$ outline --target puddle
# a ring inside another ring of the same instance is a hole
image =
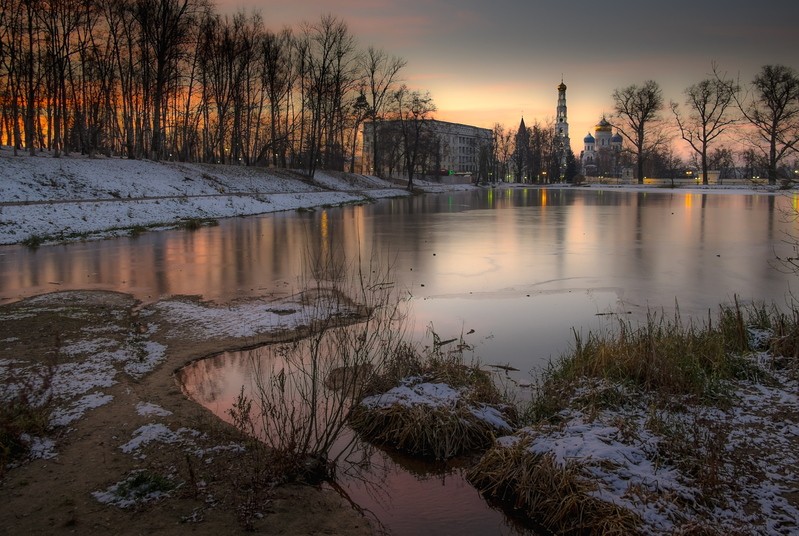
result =
[[[384,450],[359,441],[346,426],[331,448],[331,458],[337,458],[335,482],[332,486],[380,528],[392,535],[455,534],[462,536],[493,534],[500,535],[529,535],[535,533],[520,522],[507,516],[499,507],[489,504],[464,478],[469,459],[450,460],[446,463],[420,460],[396,452]],[[187,396],[228,422],[232,421],[229,411],[243,390],[248,397],[256,394],[267,370],[287,370],[276,345],[248,350],[224,353],[191,363],[178,372],[178,378]],[[324,407],[328,389],[323,387],[320,403]]]

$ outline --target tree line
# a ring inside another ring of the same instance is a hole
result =
[[[662,114],[667,108],[660,85],[652,80],[617,89],[612,93],[613,108],[612,125],[625,141],[625,149],[616,157],[615,168],[624,167],[634,169],[637,180],[642,184],[644,177],[674,177],[690,168],[698,169],[705,184],[708,180],[709,170],[718,170],[723,178],[737,176],[766,178],[770,184],[796,181],[799,164],[796,157],[799,149],[799,76],[794,69],[781,65],[764,65],[747,87],[721,73],[714,63],[709,77],[683,89],[683,104],[672,101],[667,105],[672,114]],[[498,180],[543,183],[559,180],[577,180],[579,168],[570,150],[564,167],[560,158],[552,124],[536,122],[529,128],[522,121],[518,130],[508,129],[498,123],[494,128],[493,166]],[[688,145],[691,155],[687,163],[678,156],[672,144],[677,137]],[[742,148],[734,152],[729,145],[732,140]],[[601,171],[613,173],[612,166],[606,164]]]
[[[423,127],[436,108],[429,94],[408,89],[399,79],[406,60],[372,47],[361,49],[344,21],[327,14],[318,21],[276,31],[269,30],[259,13],[221,15],[208,0],[0,0],[0,143],[21,151],[51,150],[55,156],[71,153],[121,155],[128,157],[300,168],[312,177],[317,168],[354,171],[359,131],[365,122],[395,121],[396,132],[371,128],[374,172],[391,174],[396,168],[407,174],[411,186],[414,174],[438,170],[439,142]],[[652,80],[613,91],[613,126],[624,138],[623,165],[636,168],[636,177],[673,175],[683,164],[671,148],[677,135],[691,147],[694,163],[706,182],[709,169],[728,169],[740,162],[751,175],[764,175],[771,183],[794,178],[788,162],[799,144],[799,78],[793,69],[779,65],[765,65],[747,88],[719,73],[714,64],[711,76],[685,89],[683,104],[670,103],[673,121],[662,115],[666,106],[660,86]],[[513,130],[495,124],[493,144],[480,148],[478,180],[544,182],[575,179],[579,170],[574,154],[563,155],[551,124],[536,123]],[[736,154],[721,142],[735,132],[745,148]]]
[[[0,0],[0,142],[21,151],[51,150],[55,156],[72,153],[118,155],[126,157],[303,168],[311,177],[318,167],[343,170],[354,165],[358,130],[365,120],[378,121],[390,112],[403,113],[396,95],[414,94],[398,82],[406,61],[373,47],[362,50],[344,22],[329,14],[295,29],[269,30],[258,13],[222,15],[206,0]]]
[[[719,72],[717,66],[713,65],[711,76],[686,88],[683,92],[684,105],[671,101],[670,106],[676,125],[676,133],[689,147],[706,184],[711,165],[717,168],[732,164],[733,156],[730,150],[721,144],[724,138],[732,135],[744,146],[739,158],[752,175],[761,171],[771,185],[779,180],[789,181],[795,180],[796,162],[789,166],[788,157],[796,155],[799,142],[799,77],[794,69],[781,65],[766,65],[756,74],[748,88],[742,88],[740,83]],[[668,143],[670,139],[669,125],[661,113],[664,107],[662,91],[655,81],[649,80],[640,86],[634,85],[614,91],[613,96],[618,130],[630,144],[636,163],[639,182],[644,175],[644,165],[646,160],[669,151]]]

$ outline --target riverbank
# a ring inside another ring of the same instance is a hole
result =
[[[15,156],[10,148],[0,146],[0,245],[21,243],[33,246],[51,243],[134,235],[145,231],[210,224],[219,219],[335,205],[364,203],[383,198],[409,196],[404,181],[389,181],[374,176],[337,172],[318,171],[312,180],[296,171],[272,168],[151,161],[74,155],[58,158],[42,153],[32,157],[25,153]],[[763,185],[709,186],[682,183],[677,191],[696,193],[739,193],[776,195],[777,188]],[[578,188],[610,190],[663,191],[670,189],[669,184],[585,184]],[[431,193],[475,189],[471,184],[448,184],[414,180],[415,192]],[[534,186],[524,184],[503,184],[496,187],[523,188]],[[575,188],[570,185],[549,185],[556,188]]]
[[[47,294],[0,306],[0,390],[5,408],[15,397],[30,401],[49,391],[46,420],[21,437],[30,451],[0,472],[0,534],[132,534],[235,533],[249,531],[261,534],[372,534],[376,530],[357,508],[329,489],[280,481],[279,472],[246,437],[185,396],[175,380],[174,371],[199,358],[227,350],[289,340],[307,334],[320,310],[317,297],[301,294],[276,300],[256,298],[225,304],[206,303],[197,298],[175,297],[144,305],[127,294],[99,291],[73,291]],[[752,310],[753,315],[726,308],[727,314],[715,330],[658,322],[622,337],[591,336],[548,374],[522,421],[528,424],[498,439],[469,476],[478,489],[556,532],[565,527],[590,533],[614,530],[632,534],[794,534],[799,513],[796,470],[799,439],[796,351],[796,318]],[[232,409],[229,398],[219,397],[220,412]]]
[[[32,157],[26,154],[15,157],[8,147],[0,147],[0,244],[24,243],[35,246],[44,243],[122,236],[145,231],[200,224],[218,219],[316,207],[369,202],[376,199],[411,195],[402,185],[366,175],[319,171],[312,180],[295,171],[279,169],[224,165],[192,164],[116,158],[72,156],[53,158],[44,153]],[[419,191],[430,192],[473,188],[469,185],[439,185],[421,181],[418,186]]]
[[[786,314],[772,307],[742,307],[737,304],[723,306],[706,324],[652,314],[644,325],[621,324],[617,331],[577,336],[574,349],[544,373],[526,417],[527,425],[499,439],[470,472],[470,481],[489,496],[502,500],[558,534],[796,534],[799,517],[799,459],[799,415],[796,308]]]
[[[274,301],[258,298],[222,306],[187,298],[168,299],[144,306],[128,294],[98,291],[74,291],[46,294],[0,307],[0,443],[4,447],[0,453],[0,535],[23,534],[228,534],[250,532],[261,534],[372,534],[370,524],[333,490],[280,480],[280,473],[247,438],[187,398],[176,383],[173,372],[191,360],[231,349],[306,336],[318,312],[313,310],[321,297],[302,294]]]

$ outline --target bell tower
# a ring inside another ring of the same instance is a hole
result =
[[[558,87],[558,99],[556,111],[556,136],[564,139],[564,145],[568,147],[569,145],[569,137],[567,115],[566,92],[567,87],[562,80]]]
[[[566,91],[567,87],[561,79],[561,83],[557,86],[558,92],[558,99],[556,111],[555,140],[555,148],[558,153],[558,159],[560,166],[560,173],[561,177],[565,174],[567,163],[567,158],[571,150],[568,128],[566,96]]]

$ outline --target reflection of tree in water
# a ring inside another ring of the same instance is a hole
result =
[[[336,463],[335,480],[330,486],[349,502],[354,508],[373,521],[381,533],[392,533],[391,521],[393,504],[401,494],[405,496],[404,502],[418,502],[418,519],[404,519],[403,524],[408,525],[407,529],[423,532],[431,528],[426,526],[429,515],[444,511],[453,517],[451,533],[472,534],[495,533],[511,535],[528,535],[536,533],[526,520],[512,517],[512,508],[495,501],[486,501],[467,481],[463,472],[476,460],[471,456],[462,456],[443,461],[415,457],[389,448],[375,446],[359,439],[348,427],[344,432],[338,448],[343,450]],[[425,498],[430,492],[424,487],[434,485],[435,504],[429,504]],[[473,492],[471,500],[456,492],[459,486]],[[457,520],[458,512],[464,512],[469,519]],[[482,524],[473,518],[484,518]]]
[[[224,353],[193,361],[177,371],[177,379],[184,394],[194,401],[203,405],[213,404],[225,394],[226,380],[231,371],[239,368],[236,363],[236,353]]]

